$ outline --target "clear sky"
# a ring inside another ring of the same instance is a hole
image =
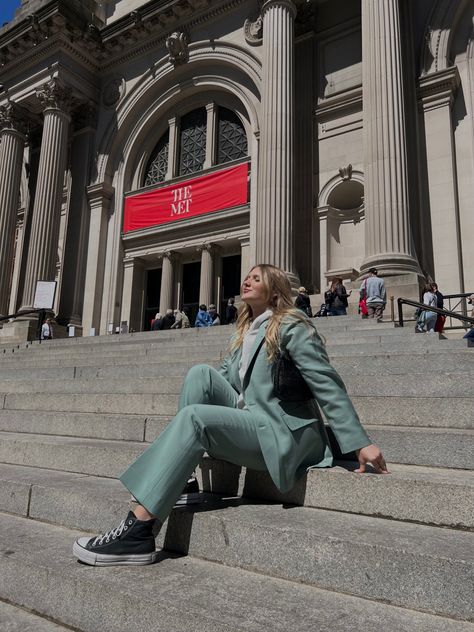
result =
[[[10,21],[12,18],[16,9],[21,5],[21,0],[0,0],[0,27],[6,22]]]

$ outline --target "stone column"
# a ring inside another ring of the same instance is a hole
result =
[[[67,225],[61,274],[61,281],[59,311],[60,316],[76,329],[76,335],[81,335],[82,329],[82,314],[83,306],[89,222],[89,211],[86,193],[86,188],[90,181],[91,164],[93,157],[93,144],[95,132],[95,109],[88,104],[83,103],[74,116],[75,131],[71,147],[71,168],[70,200],[67,217]]]
[[[86,272],[84,296],[83,317],[83,333],[88,336],[91,328],[95,328],[95,333],[99,334],[101,315],[107,236],[107,232],[109,216],[109,207],[114,194],[114,189],[105,182],[87,187],[90,212],[90,217]]]
[[[26,138],[21,120],[17,116],[14,105],[9,104],[0,108],[0,258],[0,315],[7,315],[9,311],[9,298],[12,275],[15,244],[15,234],[20,191],[21,172]]]
[[[163,252],[162,265],[162,270],[159,311],[164,315],[167,309],[174,309],[173,301],[174,297],[173,272],[173,258],[174,253],[170,251]]]
[[[56,276],[56,266],[58,254],[58,239],[61,215],[61,203],[67,155],[67,148],[70,118],[68,112],[70,100],[70,90],[56,80],[52,80],[36,93],[44,108],[44,122],[38,175],[33,212],[23,299],[23,310],[33,306],[37,280],[54,281]]]
[[[294,222],[293,216],[294,124],[294,19],[296,15],[296,5],[290,0],[264,0],[262,8],[263,28],[261,133],[260,141],[259,196],[256,232],[256,263],[269,263],[280,267],[287,272],[293,285],[298,285],[294,262],[293,228]]]
[[[249,271],[251,266],[250,239],[249,237],[245,237],[240,239],[241,251],[241,283],[243,281]]]
[[[200,281],[199,304],[204,304],[208,307],[213,301],[214,275],[213,247],[212,244],[204,244],[200,247],[201,253],[201,274]]]
[[[121,322],[127,321],[129,331],[141,331],[143,318],[144,292],[144,261],[139,258],[125,258],[124,263],[123,290],[122,295],[121,316],[120,318]]]
[[[402,55],[402,35],[400,27],[400,0],[362,0],[363,82],[365,198],[365,244],[366,256],[361,268],[364,273],[372,266],[376,266],[384,276],[418,273],[419,268],[413,248],[409,217],[409,201],[407,167],[406,120],[404,79]]]
[[[459,215],[456,166],[452,110],[456,93],[460,84],[460,78],[457,68],[453,67],[430,74],[420,80],[419,88],[420,104],[424,117],[426,145],[429,207],[431,212],[431,237],[432,245],[427,243],[426,229],[422,234],[425,241],[424,250],[433,252],[433,275],[440,288],[448,289],[449,293],[464,292],[460,220]]]

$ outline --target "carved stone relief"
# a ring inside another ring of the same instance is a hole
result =
[[[181,31],[174,31],[166,40],[166,46],[169,52],[169,61],[175,66],[186,62],[188,58],[188,40],[186,34]]]
[[[245,38],[248,44],[253,45],[261,45],[263,40],[263,19],[261,14],[255,14],[247,19],[244,24],[244,30]]]
[[[36,95],[39,101],[41,102],[43,109],[52,108],[61,110],[68,113],[70,110],[72,103],[72,96],[70,87],[66,86],[62,81],[56,78],[53,78],[36,91]]]
[[[107,81],[103,88],[102,95],[102,100],[103,104],[107,107],[111,107],[117,104],[124,95],[125,93],[125,81],[122,77],[116,76]]]

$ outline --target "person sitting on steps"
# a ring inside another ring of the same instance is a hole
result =
[[[136,506],[116,528],[94,537],[81,537],[74,543],[73,554],[85,564],[101,566],[150,564],[158,557],[152,528],[163,524],[179,497],[188,478],[198,465],[205,452],[214,458],[259,471],[268,471],[280,492],[288,492],[309,468],[330,466],[334,460],[319,409],[323,412],[333,431],[342,453],[357,452],[360,474],[370,462],[378,474],[388,472],[381,450],[373,444],[361,424],[340,377],[330,363],[324,346],[312,322],[302,311],[294,307],[289,280],[283,271],[271,265],[261,264],[251,269],[241,286],[243,305],[227,355],[219,371],[205,364],[192,367],[185,378],[179,401],[179,412],[154,442],[119,478],[136,500]],[[289,401],[276,394],[281,392],[274,383],[272,370],[280,353],[288,357],[304,379],[309,396],[299,401]]]

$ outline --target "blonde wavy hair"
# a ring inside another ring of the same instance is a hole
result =
[[[265,342],[268,358],[271,363],[277,356],[280,346],[280,328],[283,323],[293,320],[301,321],[311,330],[315,333],[315,328],[302,311],[294,307],[290,283],[285,273],[278,267],[268,264],[257,264],[250,269],[249,273],[259,267],[262,281],[265,291],[267,305],[273,312],[265,332]],[[252,308],[244,303],[239,312],[237,323],[237,329],[229,348],[231,354],[241,347],[245,335],[253,320]]]

